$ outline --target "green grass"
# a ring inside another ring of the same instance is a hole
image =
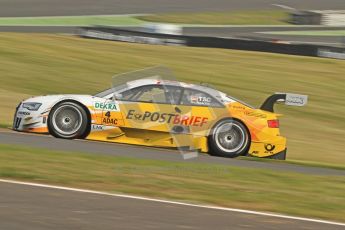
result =
[[[255,11],[250,11],[216,12],[178,13],[171,13],[152,15],[138,16],[137,18],[144,21],[157,22],[161,22],[183,24],[194,24],[217,25],[282,25],[287,24],[288,17],[288,13],[284,11],[278,10],[259,10]]]
[[[340,163],[340,164],[333,163],[329,163],[310,161],[293,160],[289,160],[279,161],[275,159],[264,158],[250,157],[244,156],[240,156],[242,157],[236,158],[242,160],[251,161],[264,162],[272,164],[291,164],[303,166],[321,168],[326,168],[340,170],[345,170],[345,165]]]
[[[110,15],[88,16],[68,16],[46,17],[0,17],[0,26],[80,26],[97,25],[120,26],[139,26],[148,22],[167,23],[213,25],[217,24],[224,25],[224,24],[231,25],[276,25],[287,24],[288,15],[286,12],[277,10],[268,10],[264,11],[246,11],[224,12],[211,12],[189,13],[175,13],[152,15],[132,16]]]
[[[292,107],[277,105],[276,111],[284,115],[281,119],[281,133],[288,138],[288,160],[314,162],[341,165],[345,164],[344,150],[345,124],[344,120],[345,114],[345,83],[344,79],[345,67],[345,62],[340,60],[293,56],[276,54],[216,49],[159,46],[83,39],[71,36],[32,34],[0,33],[0,98],[1,104],[0,123],[11,123],[14,109],[21,100],[33,95],[68,93],[85,93],[92,94],[110,86],[112,75],[151,66],[160,65],[170,66],[180,80],[190,82],[210,82],[217,88],[249,103],[258,106],[263,102],[266,97],[275,92],[289,92],[309,94],[309,104],[305,107]]]
[[[0,26],[31,26],[29,25],[38,26],[79,26],[98,25],[102,25],[125,26],[137,26],[143,24],[144,22],[134,17],[128,16],[118,16],[69,16],[47,17],[10,17],[6,18],[4,17],[0,18]]]
[[[2,123],[1,125],[0,123],[0,128],[7,128],[11,127],[11,124],[9,123]]]
[[[345,197],[343,193],[345,189],[345,177],[331,176],[317,176],[280,172],[263,169],[247,169],[218,165],[185,162],[181,163],[108,156],[75,153],[71,152],[57,152],[49,150],[25,148],[16,146],[0,145],[0,177],[5,178],[37,182],[111,192],[142,195],[144,196],[207,204],[212,204],[227,207],[266,211],[341,221],[345,221],[343,213],[345,206]]]
[[[284,35],[290,35],[297,36],[295,35],[302,36],[345,36],[345,30],[317,30],[313,31],[279,31],[265,32],[261,32],[265,34]]]

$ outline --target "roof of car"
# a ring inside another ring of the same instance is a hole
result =
[[[103,97],[109,94],[116,92],[126,91],[126,90],[135,88],[147,85],[160,85],[180,87],[185,88],[197,90],[206,93],[215,98],[220,102],[223,103],[235,101],[239,101],[239,100],[229,96],[222,92],[210,87],[210,86],[186,83],[174,80],[164,80],[160,79],[144,78],[146,79],[141,79],[129,81],[128,82],[116,85],[113,85],[113,87],[97,94],[94,96],[99,97]]]
[[[146,85],[160,85],[173,86],[187,88],[193,89],[204,92],[218,98],[219,99],[227,96],[226,95],[226,94],[210,87],[211,86],[192,84],[178,81],[174,80],[156,79],[138,79],[140,80],[136,80],[130,81],[126,83],[128,88],[134,88]]]

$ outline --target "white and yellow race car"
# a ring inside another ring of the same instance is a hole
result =
[[[53,95],[33,97],[21,102],[16,109],[13,125],[13,129],[18,131],[51,134],[55,137],[70,139],[78,138],[102,141],[161,147],[185,149],[192,151],[196,150],[214,155],[226,157],[235,157],[243,155],[281,159],[286,159],[286,138],[280,135],[278,115],[273,112],[273,107],[276,102],[284,103],[287,105],[302,106],[307,103],[307,96],[294,94],[278,93],[271,96],[264,102],[260,109],[253,108],[245,103],[215,89],[203,85],[189,84],[177,81],[165,80],[154,78],[145,78],[130,81],[113,87],[95,95]]]

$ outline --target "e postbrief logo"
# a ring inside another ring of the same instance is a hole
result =
[[[136,112],[136,110],[129,110],[126,119],[141,121],[153,122],[166,123],[177,125],[193,126],[197,126],[201,127],[207,123],[208,122],[208,118],[207,117],[195,116],[181,115],[170,113],[164,113],[154,112],[152,113],[148,111],[141,113]]]

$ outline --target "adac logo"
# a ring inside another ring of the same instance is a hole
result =
[[[118,121],[117,119],[109,118],[103,118],[102,122],[103,124],[112,125],[117,125]]]
[[[264,146],[267,151],[270,152],[274,150],[275,149],[275,145],[269,144],[265,144],[265,146]]]

